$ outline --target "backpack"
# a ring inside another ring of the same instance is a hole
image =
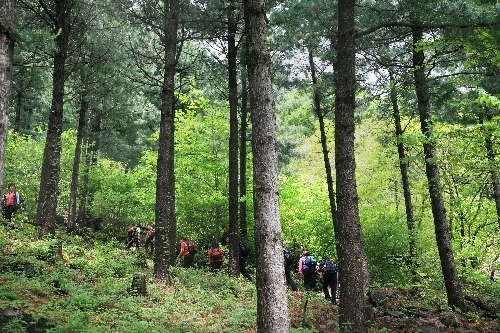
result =
[[[16,194],[18,197],[19,201],[19,205],[23,204],[25,200],[23,196],[21,196],[17,191]]]
[[[222,259],[222,254],[220,248],[213,248],[211,252],[211,254],[210,258],[214,261],[221,261]]]
[[[199,251],[198,250],[196,246],[193,242],[187,242],[187,245],[189,253],[194,255],[195,254]]]
[[[304,264],[309,268],[315,268],[317,264],[317,259],[313,256],[310,255],[305,257]]]
[[[288,265],[292,265],[294,261],[294,257],[292,252],[289,249],[285,248],[283,250],[284,255],[284,259],[285,261]]]
[[[330,260],[326,260],[324,264],[324,265],[323,269],[324,273],[335,273],[338,271],[338,267],[337,266],[334,262]]]
[[[239,246],[240,246],[240,255],[245,258],[249,255],[251,250],[250,249],[246,244],[242,242]]]

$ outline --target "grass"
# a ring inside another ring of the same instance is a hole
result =
[[[0,224],[0,332],[13,333],[28,332],[27,327],[40,322],[47,333],[106,333],[110,332],[131,333],[143,332],[158,333],[257,333],[257,295],[255,285],[243,278],[230,278],[224,270],[213,274],[205,267],[187,269],[177,266],[170,268],[170,282],[155,280],[153,276],[153,261],[141,251],[126,250],[123,243],[109,240],[109,235],[91,232],[80,236],[61,233],[42,239],[37,238],[37,230],[30,224],[22,222],[13,229]],[[447,310],[445,294],[437,287],[393,287],[385,291],[389,298],[386,305],[380,308],[381,317],[375,319],[369,332],[414,332],[415,328],[402,329],[398,326],[406,324],[398,321],[388,322],[384,314],[386,310],[416,309],[426,309],[435,319],[440,311]],[[338,332],[338,309],[325,300],[320,293],[288,292],[288,303],[292,333],[309,333]],[[478,313],[472,312],[463,315],[462,325],[479,331],[496,332],[500,325],[497,319],[487,320],[480,318]],[[139,272],[147,277],[147,295],[142,296],[128,292],[133,279]],[[2,311],[9,308],[22,311],[25,315],[16,317],[6,323],[2,321]],[[393,324],[398,327],[385,327]]]
[[[211,273],[205,268],[192,268],[172,267],[170,271],[172,278],[170,283],[155,280],[153,276],[153,261],[148,257],[145,268],[138,259],[139,254],[132,250],[126,250],[121,242],[113,241],[104,243],[84,237],[61,234],[38,240],[36,230],[30,224],[19,224],[15,230],[0,225],[0,246],[2,253],[0,261],[0,309],[13,308],[21,310],[33,316],[34,320],[42,318],[50,323],[49,333],[88,332],[109,332],[134,333],[143,331],[152,332],[194,332],[256,332],[256,286],[242,278],[230,278],[225,272]],[[132,279],[139,272],[147,275],[147,296],[132,295],[128,292]],[[16,332],[23,323],[12,321],[2,329]],[[297,302],[297,309],[301,308],[299,293],[289,299]],[[315,332],[311,329],[296,327],[292,332]],[[58,253],[58,244],[62,244],[62,253]],[[307,319],[314,322],[314,318]]]

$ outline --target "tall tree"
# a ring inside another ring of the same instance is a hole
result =
[[[245,35],[246,39],[246,59],[248,71],[250,104],[252,111],[252,124],[253,128],[252,143],[254,162],[254,199],[255,231],[257,262],[262,263],[258,268],[256,274],[257,296],[257,320],[259,332],[285,333],[290,331],[283,260],[283,244],[279,211],[278,159],[277,152],[276,121],[270,75],[271,60],[266,41],[267,32],[266,27],[266,12],[263,0],[244,0]]]
[[[162,0],[162,13],[163,21],[159,33],[162,37],[164,68],[161,95],[161,111],[160,130],[157,165],[155,220],[156,238],[154,272],[156,278],[161,279],[166,278],[168,265],[173,265],[175,260],[176,248],[175,186],[174,155],[175,111],[174,107],[175,99],[174,93],[175,89],[174,79],[177,61],[177,37],[179,20],[180,0]]]
[[[56,46],[56,50],[53,56],[52,99],[51,110],[49,116],[47,134],[41,173],[40,186],[37,203],[36,222],[40,227],[39,236],[43,236],[47,234],[55,232],[56,222],[56,212],[59,188],[61,145],[61,135],[63,128],[63,118],[64,90],[66,74],[65,65],[68,55],[68,50],[70,38],[71,18],[71,14],[74,4],[74,0],[54,0],[54,2],[44,1],[38,1],[43,9],[43,14],[46,20],[50,23],[53,30]]]
[[[231,235],[236,235],[236,237],[230,237],[231,257],[229,268],[230,275],[235,276],[239,275],[239,246],[238,246],[240,235],[239,236],[238,205],[238,96],[237,73],[237,45],[236,41],[237,23],[235,16],[235,7],[236,3],[234,0],[230,0],[228,5],[227,14],[227,28],[228,50],[227,54],[228,64],[228,80],[229,102],[229,121],[230,125],[229,142],[229,187],[228,192],[229,230]]]
[[[355,38],[354,33],[355,9],[355,1],[349,0],[338,0],[338,36],[335,87],[335,155],[337,206],[337,235],[340,263],[340,279],[342,283],[342,301],[340,305],[339,317],[340,332],[369,332],[365,316],[365,296],[369,283],[367,263],[360,223],[355,173],[354,137],[355,127],[354,117],[356,84],[355,71]]]
[[[335,233],[336,227],[336,208],[334,184],[330,160],[325,127],[325,113],[323,110],[321,103],[321,93],[317,77],[312,46],[308,46],[309,64],[313,89],[313,99],[314,111],[318,119],[320,132],[320,139],[326,175],[328,194],[330,205],[330,209],[332,221],[332,226]]]
[[[432,213],[434,219],[435,233],[444,281],[449,305],[464,311],[467,310],[464,300],[461,287],[456,268],[451,241],[451,236],[449,227],[446,218],[446,209],[444,203],[439,175],[439,167],[435,150],[435,145],[433,134],[428,84],[426,76],[426,67],[424,50],[423,46],[424,40],[424,28],[416,26],[412,28],[414,81],[417,100],[417,105],[420,118],[421,131],[425,138],[423,145],[425,160],[425,167],[428,184],[428,189],[431,202]]]
[[[408,261],[412,274],[412,279],[416,280],[417,276],[416,265],[416,238],[415,221],[413,209],[411,190],[408,172],[408,162],[404,145],[401,138],[404,133],[401,123],[401,118],[398,100],[398,93],[395,79],[391,69],[389,69],[390,81],[390,101],[392,106],[395,128],[396,142],[399,160],[399,164],[402,183],[405,206],[406,219],[409,236]]]
[[[248,95],[246,69],[246,63],[243,55],[242,59],[241,80],[241,110],[240,119],[239,142],[239,198],[240,196],[239,205],[239,231],[241,239],[246,240],[248,235],[247,216],[247,139],[248,117]]]
[[[0,189],[3,189],[4,173],[4,166],[5,152],[8,128],[8,114],[12,84],[12,76],[14,40],[11,29],[15,22],[16,12],[16,0],[1,0],[0,3]]]
[[[79,112],[79,116],[77,132],[77,140],[76,140],[74,157],[71,180],[70,191],[69,206],[68,211],[67,232],[73,232],[76,226],[77,214],[77,205],[78,183],[80,172],[79,173],[82,154],[82,150],[84,138],[84,133],[86,122],[86,118],[88,110],[89,104],[87,95],[84,91],[81,96],[81,106]]]

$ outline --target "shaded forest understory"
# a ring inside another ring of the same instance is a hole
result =
[[[2,251],[0,268],[0,331],[12,333],[29,332],[198,332],[257,332],[256,321],[256,296],[255,285],[241,278],[236,279],[228,277],[225,271],[215,274],[207,270],[204,250],[197,254],[197,268],[187,270],[177,266],[170,270],[171,275],[169,281],[155,281],[152,277],[152,259],[143,251],[126,250],[121,240],[103,241],[109,236],[92,232],[80,235],[57,234],[53,237],[37,240],[35,228],[28,224],[22,224],[13,228],[0,226],[0,244]],[[440,291],[401,287],[373,289],[370,294],[371,304],[368,311],[373,312],[373,320],[369,333],[382,332],[470,332],[494,333],[500,331],[500,322],[497,317],[500,307],[492,301],[469,303],[472,311],[461,314],[452,312],[435,299]],[[338,307],[325,300],[320,292],[309,293],[289,291],[288,295],[292,332],[338,332]],[[146,285],[143,295],[132,281],[138,276],[145,276]]]

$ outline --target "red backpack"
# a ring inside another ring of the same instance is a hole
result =
[[[210,259],[213,261],[222,261],[222,253],[220,249],[221,248],[212,248],[211,255],[210,254]]]

